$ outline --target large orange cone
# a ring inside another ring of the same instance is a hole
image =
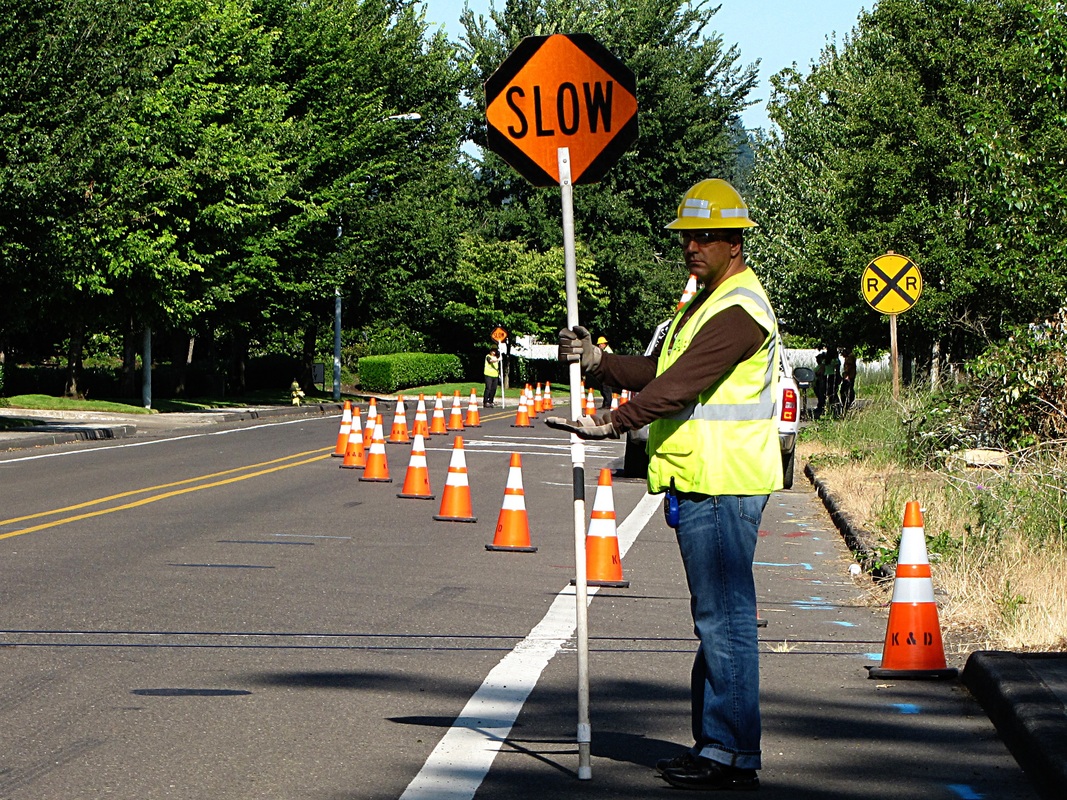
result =
[[[551,386],[550,382],[546,382],[545,385],[543,402],[544,410],[549,411],[554,410],[554,402],[553,402]]]
[[[535,415],[544,411],[545,410],[544,406],[542,390],[541,384],[537,382],[534,398],[533,410]]]
[[[424,394],[420,393],[417,404],[413,425],[411,431],[411,436],[420,435],[424,437],[429,436],[429,426],[425,402]]]
[[[359,477],[359,481],[378,482],[392,482],[388,467],[381,417],[376,418],[371,448],[366,460],[366,464],[363,474]]]
[[[940,679],[957,677],[957,670],[946,665],[925,539],[923,517],[918,502],[909,501],[906,505],[887,631],[880,667],[867,667],[871,679]]]
[[[468,427],[481,427],[480,420],[480,413],[478,407],[477,389],[472,388],[469,399],[467,412],[464,424]]]
[[[453,451],[441,502],[440,514],[434,516],[434,520],[464,522],[477,522],[473,515],[470,489],[467,477],[467,471],[462,436],[455,436]]]
[[[455,390],[453,401],[447,429],[450,431],[460,431],[464,430],[463,415],[459,390]]]
[[[517,453],[512,453],[502,508],[498,519],[493,543],[485,546],[488,551],[536,552],[538,548],[531,546],[529,526],[525,504],[521,470],[521,456]]]
[[[518,406],[515,421],[511,427],[533,427],[530,419],[526,402],[526,397],[524,392],[520,392],[518,402]]]
[[[420,434],[414,434],[410,460],[401,492],[396,497],[410,499],[435,499],[435,495],[431,493],[427,464],[424,437]]]
[[[346,400],[343,407],[342,418],[334,452],[332,457],[343,457],[346,453],[351,426],[352,414],[352,409],[351,402]]]
[[[437,392],[429,433],[432,435],[443,435],[447,434],[444,415],[442,393]]]
[[[532,420],[537,417],[537,413],[534,402],[534,391],[531,385],[527,384],[525,388],[525,396],[528,413]]]
[[[389,438],[389,443],[406,443],[411,442],[406,419],[406,412],[403,395],[399,395],[395,410]]]
[[[363,434],[360,423],[360,419],[358,405],[352,409],[354,410],[347,448],[341,468],[353,469],[365,467],[365,449],[363,445]]]
[[[586,539],[587,584],[593,586],[624,588],[630,586],[629,582],[624,580],[616,528],[616,517],[614,508],[611,473],[610,468],[605,468],[600,471],[599,478]]]
[[[369,451],[372,444],[375,426],[379,417],[376,404],[376,399],[372,397],[369,402],[367,417],[367,424],[363,434],[363,442],[365,451]]]

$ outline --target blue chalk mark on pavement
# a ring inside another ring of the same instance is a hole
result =
[[[916,715],[920,713],[920,707],[917,705],[909,703],[895,703],[890,706],[896,709],[902,714],[909,715]]]
[[[955,794],[961,800],[981,800],[986,796],[977,792],[971,786],[960,784],[950,784],[946,787]]]
[[[838,620],[835,620],[830,622],[832,624],[844,627],[855,627],[855,624],[850,622]]]

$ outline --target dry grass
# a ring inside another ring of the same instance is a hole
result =
[[[1062,449],[1039,459],[1016,456],[1009,471],[973,470],[950,472],[906,470],[883,459],[860,458],[818,441],[802,441],[798,446],[798,459],[816,461],[819,478],[826,482],[839,506],[849,514],[855,524],[872,534],[866,543],[889,563],[894,560],[905,502],[917,499],[922,507],[946,647],[965,654],[980,649],[1067,650],[1067,538],[1064,534],[1064,477],[1067,458]]]

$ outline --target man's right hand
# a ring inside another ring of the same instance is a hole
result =
[[[595,374],[600,363],[602,352],[593,342],[589,331],[580,325],[573,328],[564,328],[559,331],[559,337],[558,360],[565,363],[580,362],[582,373]]]

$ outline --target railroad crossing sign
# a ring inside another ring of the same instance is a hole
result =
[[[636,77],[628,68],[588,33],[525,37],[485,83],[488,146],[535,186],[559,185],[561,178],[557,155],[560,148],[569,148],[572,184],[598,182],[637,137]]]
[[[894,253],[890,252],[873,260],[864,270],[861,280],[861,290],[866,301],[875,311],[892,316],[906,311],[916,303],[922,291],[922,278],[918,266],[908,258]]]

